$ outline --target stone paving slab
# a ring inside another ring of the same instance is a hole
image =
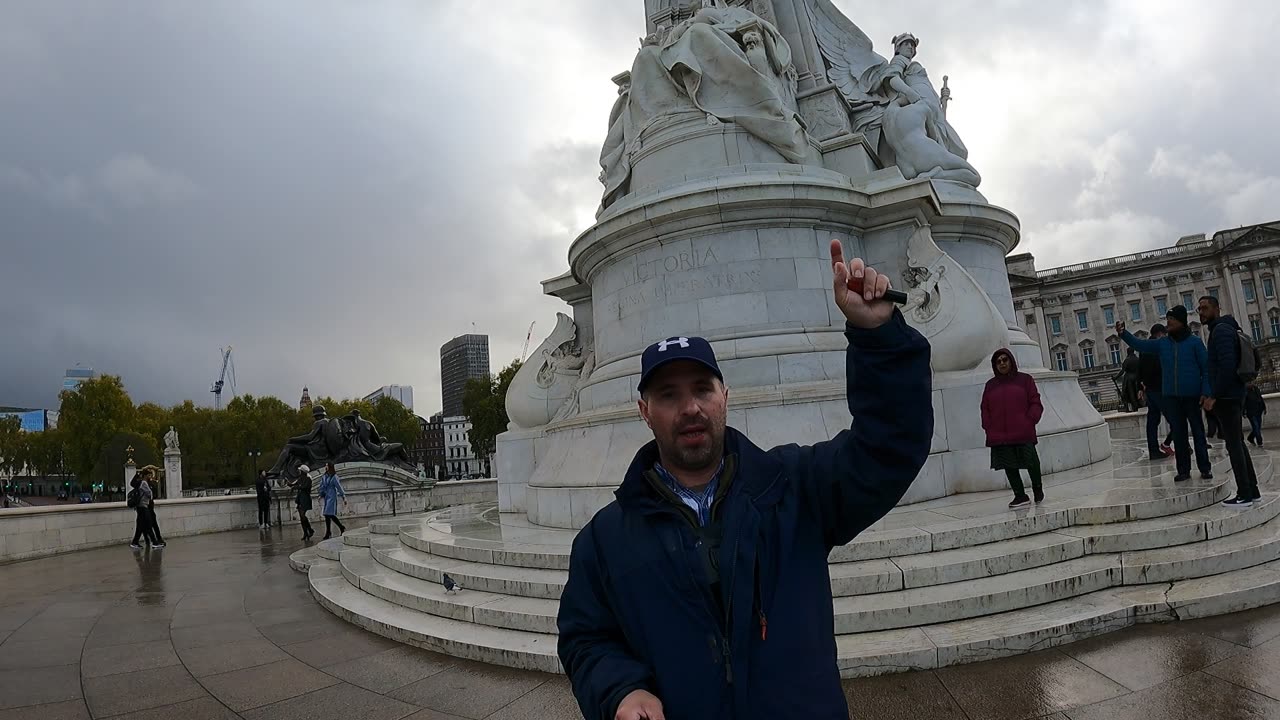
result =
[[[169,720],[232,720],[239,718],[475,720],[556,720],[580,717],[566,677],[495,667],[389,642],[333,617],[308,593],[308,577],[289,569],[288,555],[304,546],[294,538],[254,530],[175,539],[165,550],[136,554],[126,547],[105,548],[4,566],[0,606],[0,720]],[[1280,607],[1265,607],[1232,615],[1169,624],[1141,625],[1040,652],[967,665],[843,681],[854,717],[884,720],[967,720],[1034,717],[1058,720],[1280,717]],[[884,645],[901,648],[908,667],[912,647],[937,649],[919,628],[885,631]],[[1194,603],[1199,580],[1169,591],[1171,597]],[[1260,580],[1280,582],[1280,566],[1268,565],[1253,572]],[[347,583],[335,566],[327,577]]]

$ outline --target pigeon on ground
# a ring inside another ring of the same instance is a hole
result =
[[[463,589],[457,582],[446,573],[443,577],[442,583],[446,590],[446,594],[454,593]]]

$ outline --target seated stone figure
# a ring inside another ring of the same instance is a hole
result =
[[[363,418],[359,410],[352,410],[351,413],[341,418],[347,440],[342,461],[370,461],[390,464],[414,471],[415,466],[403,444],[387,442],[378,432],[374,423]]]
[[[289,438],[272,468],[268,472],[269,477],[278,477],[295,478],[298,473],[297,469],[300,465],[319,466],[327,462],[336,461],[343,448],[344,434],[338,420],[327,418],[327,412],[323,405],[314,405],[313,410],[314,423],[311,431],[303,435]]]
[[[628,191],[632,154],[640,147],[640,136],[659,119],[681,113],[700,112],[715,120],[735,124],[771,146],[791,164],[819,164],[795,104],[795,75],[790,45],[776,27],[745,8],[724,5],[723,0],[706,0],[692,18],[645,38],[629,73],[615,78],[621,90],[610,118],[610,127],[601,156],[604,208]]]

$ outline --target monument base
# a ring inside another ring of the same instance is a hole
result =
[[[653,437],[633,406],[593,414],[547,428],[504,433],[498,437],[499,507],[502,512],[524,512],[533,524],[556,528],[581,528],[601,508],[610,502],[638,448]],[[990,370],[936,374],[933,395],[935,428],[930,457],[901,504],[915,503],[963,493],[1006,489],[1006,476],[990,469],[990,455],[981,426],[980,401]],[[763,448],[792,443],[814,443],[816,438],[830,438],[851,425],[843,377],[828,382],[732,390],[728,422]],[[1038,427],[1042,472],[1055,473],[1097,463],[1110,457],[1111,447],[1106,422],[1081,395],[1074,374],[1032,370],[1046,411]]]

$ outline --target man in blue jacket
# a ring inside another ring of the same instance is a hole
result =
[[[751,719],[844,720],[849,715],[837,668],[828,553],[880,519],[900,500],[928,457],[933,430],[929,345],[883,297],[889,280],[856,259],[846,265],[838,241],[831,242],[835,301],[846,319],[848,402],[855,424],[832,439],[806,448],[791,444],[764,451],[726,424],[728,394],[710,344],[698,337],[671,338],[649,347],[642,356],[639,410],[656,438],[637,453],[612,503],[600,511],[576,537],[558,619],[559,654],[583,714],[588,720]]]
[[[1198,312],[1202,323],[1209,328],[1208,365],[1210,390],[1203,402],[1205,410],[1214,414],[1219,421],[1220,431],[1228,452],[1237,487],[1237,496],[1224,501],[1222,505],[1245,508],[1252,506],[1260,497],[1254,465],[1244,443],[1242,424],[1246,385],[1237,372],[1240,359],[1240,349],[1237,337],[1240,330],[1238,322],[1230,315],[1221,314],[1218,300],[1210,295],[1199,299]]]
[[[1193,334],[1187,324],[1188,312],[1183,305],[1174,305],[1166,313],[1166,327],[1168,334],[1158,339],[1142,340],[1127,331],[1123,322],[1117,322],[1115,326],[1116,333],[1126,344],[1142,353],[1155,353],[1159,356],[1162,375],[1161,409],[1170,423],[1175,445],[1176,481],[1190,480],[1191,452],[1188,441],[1188,424],[1194,444],[1196,463],[1203,479],[1213,479],[1201,409],[1202,399],[1209,394],[1208,373],[1208,360],[1205,347],[1199,337]]]

